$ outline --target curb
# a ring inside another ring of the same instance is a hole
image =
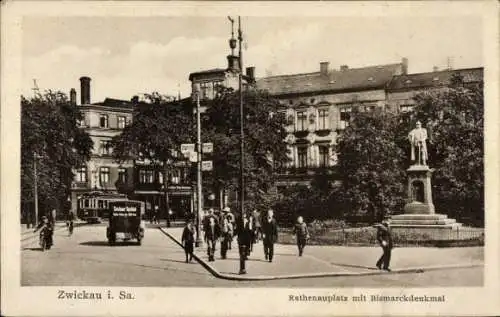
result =
[[[463,268],[480,267],[485,265],[482,263],[456,264],[450,265],[442,265],[423,267],[415,267],[396,269],[391,270],[391,272],[380,271],[378,270],[370,272],[326,272],[312,273],[298,274],[274,276],[247,276],[227,274],[221,273],[216,269],[204,260],[200,258],[193,252],[193,257],[215,277],[228,280],[247,281],[281,280],[286,279],[312,278],[323,277],[337,277],[360,276],[366,276],[394,274],[417,273],[422,273],[429,271]],[[183,248],[182,244],[174,237],[170,233],[166,232],[163,228],[159,228],[163,233]]]
[[[218,278],[224,279],[225,278],[223,274],[219,273],[215,268],[210,265],[205,261],[199,257],[193,252],[193,258],[199,263],[213,275]],[[169,233],[164,230],[164,228],[159,227],[158,229],[177,244],[183,249],[185,249],[184,248],[181,242],[176,238]]]
[[[38,236],[38,233],[34,233],[33,231],[27,231],[29,232],[21,233],[21,246],[24,247],[32,243],[37,240]],[[64,224],[56,225],[55,229],[54,227],[54,232],[60,231],[61,230],[67,228],[67,226],[65,222]],[[84,223],[74,223],[74,228],[80,227],[88,224]]]

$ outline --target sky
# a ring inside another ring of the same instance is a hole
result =
[[[23,33],[23,75],[22,90],[24,95],[31,95],[34,78],[41,90],[50,89],[66,92],[75,87],[80,101],[79,77],[91,76],[91,102],[103,101],[106,97],[129,100],[133,95],[156,91],[175,96],[180,92],[183,98],[190,95],[189,73],[202,70],[227,67],[226,57],[230,52],[228,42],[232,26],[226,16],[214,17],[60,17],[23,17],[22,27]],[[337,69],[342,65],[359,67],[400,62],[403,57],[409,58],[409,73],[432,71],[433,67],[446,68],[449,57],[454,68],[483,67],[482,19],[471,17],[383,17],[296,17],[242,17],[242,26],[246,48],[243,52],[243,67],[256,66],[256,76],[302,73],[319,71],[319,62],[328,60],[331,68]]]

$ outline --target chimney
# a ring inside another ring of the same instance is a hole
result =
[[[228,64],[228,70],[235,72],[240,72],[239,57],[234,55],[229,55],[227,56]]]
[[[329,66],[329,62],[320,62],[320,71],[321,75],[326,75],[328,74]]]
[[[340,71],[344,71],[348,70],[348,65],[341,65],[340,67]]]
[[[139,101],[139,97],[136,95],[135,95],[131,98],[131,102],[135,104],[137,104]]]
[[[90,84],[91,78],[85,76],[80,78],[81,86],[81,104],[89,104],[91,103],[90,94]]]
[[[437,72],[439,69],[437,66],[433,66],[433,72]]]
[[[70,93],[70,102],[72,105],[76,105],[77,101],[76,103],[77,94],[76,96],[76,90],[73,88],[71,88]]]
[[[248,78],[252,81],[255,81],[255,67],[247,67],[246,70],[246,74]]]
[[[408,59],[405,57],[403,57],[402,60],[401,65],[402,63],[402,74],[404,75],[408,74]]]

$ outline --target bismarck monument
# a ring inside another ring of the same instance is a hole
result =
[[[411,228],[426,232],[434,236],[447,235],[450,230],[459,228],[461,224],[443,214],[436,214],[432,198],[432,191],[431,178],[433,170],[427,164],[428,158],[426,142],[427,138],[427,130],[421,126],[421,122],[416,122],[416,128],[411,131],[408,136],[411,146],[411,161],[414,162],[407,171],[408,177],[408,201],[404,208],[404,214],[395,215],[391,217],[390,223],[392,229],[409,229]]]

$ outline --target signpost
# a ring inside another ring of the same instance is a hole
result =
[[[202,148],[202,153],[208,153],[206,154],[213,153],[213,143],[203,143]]]

